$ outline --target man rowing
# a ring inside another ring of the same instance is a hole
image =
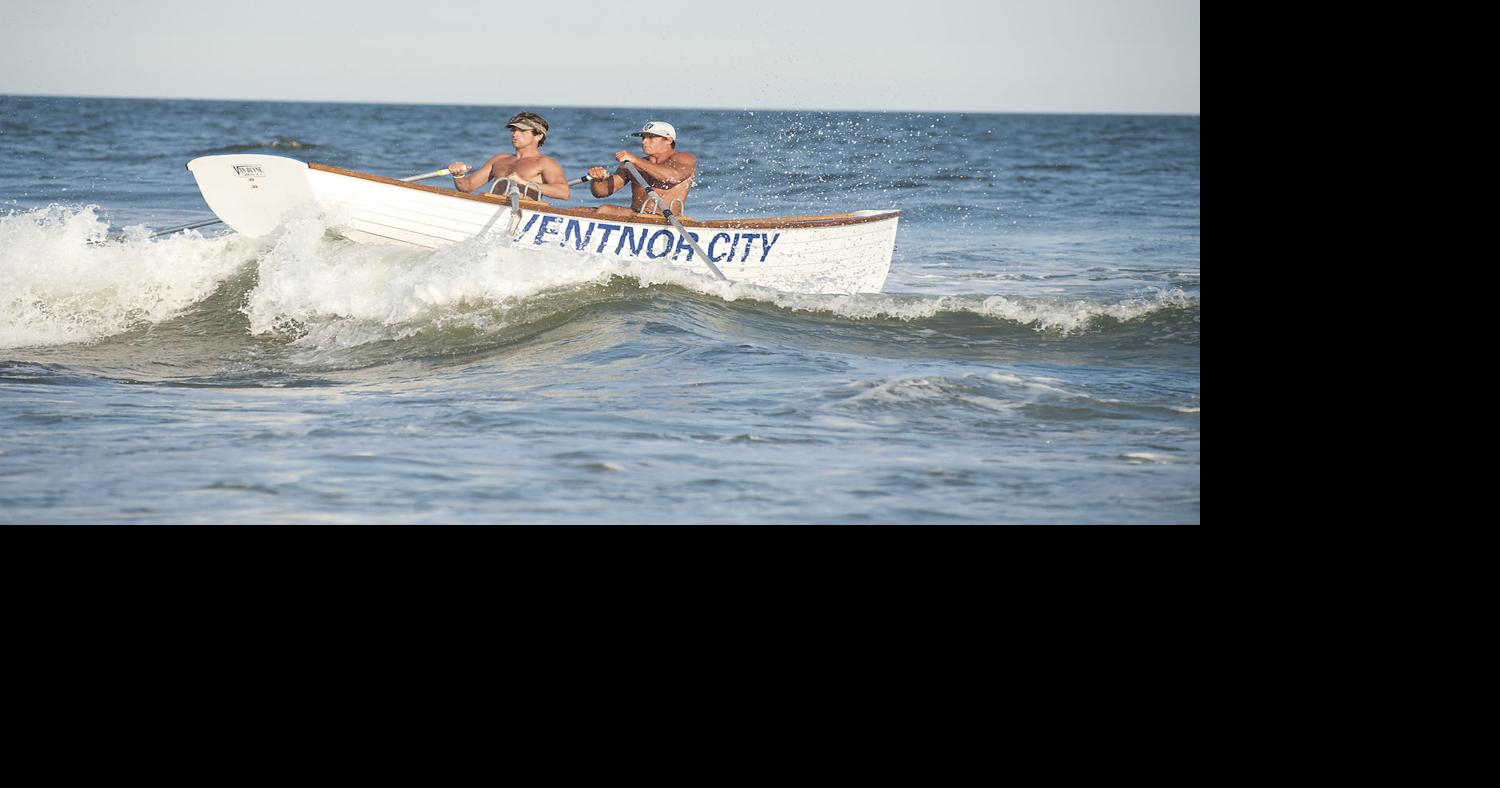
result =
[[[614,205],[602,205],[595,210],[602,216],[622,217],[634,213],[660,213],[654,202],[649,200],[647,191],[632,179],[624,165],[628,162],[638,169],[671,212],[681,214],[696,171],[696,158],[692,153],[676,151],[676,128],[667,122],[651,121],[631,136],[640,136],[644,158],[623,150],[616,152],[615,159],[622,164],[611,174],[603,167],[593,167],[588,171],[592,196],[599,198],[609,197],[628,183],[632,186],[632,202],[630,210]]]
[[[540,154],[539,147],[544,144],[549,127],[548,122],[538,114],[530,112],[519,112],[505,126],[511,130],[511,143],[515,150],[515,154],[497,154],[480,167],[472,169],[460,160],[447,166],[453,174],[455,188],[463,192],[473,192],[492,180],[511,180],[525,197],[538,199],[542,196],[565,200],[570,196],[570,186],[561,166],[551,157]]]

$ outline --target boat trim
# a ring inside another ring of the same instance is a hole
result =
[[[711,229],[765,229],[827,227],[853,225],[892,219],[901,216],[901,210],[892,209],[859,216],[847,213],[824,215],[759,219],[696,220],[683,216],[678,216],[684,226]],[[503,195],[482,194],[477,195],[360,172],[307,161],[307,168],[334,174],[489,204],[508,204],[508,199]],[[521,199],[520,204],[523,211],[529,210],[581,218],[600,219],[594,210],[589,208],[559,208],[545,202]],[[606,217],[610,219],[626,223],[668,225],[664,216],[649,214],[630,214],[623,217]]]

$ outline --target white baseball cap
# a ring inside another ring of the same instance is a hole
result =
[[[641,131],[632,133],[631,136],[642,136],[649,134],[664,137],[675,141],[677,134],[674,126],[669,123],[658,121],[652,121],[645,124]]]

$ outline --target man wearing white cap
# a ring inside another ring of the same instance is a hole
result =
[[[596,209],[598,213],[608,216],[624,216],[630,213],[660,213],[654,202],[649,204],[646,190],[634,182],[623,165],[628,162],[634,165],[673,213],[681,213],[696,172],[697,159],[692,153],[676,151],[677,132],[672,124],[660,121],[651,121],[631,136],[640,136],[644,158],[623,150],[616,152],[615,159],[622,164],[612,175],[603,166],[589,169],[591,194],[599,199],[608,197],[629,183],[632,187],[632,203],[630,211],[616,205],[603,205]]]
[[[451,163],[447,169],[453,173],[455,189],[465,192],[475,191],[493,179],[498,181],[508,179],[515,183],[525,197],[539,199],[543,196],[566,200],[570,194],[570,187],[561,166],[551,157],[540,154],[539,148],[545,141],[549,128],[547,121],[537,113],[521,112],[512,117],[506,126],[511,132],[511,143],[515,150],[515,154],[496,154],[483,165],[472,170],[462,161]]]

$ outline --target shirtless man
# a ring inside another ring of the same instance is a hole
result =
[[[631,212],[660,214],[660,210],[639,184],[635,182],[623,165],[626,161],[634,165],[673,213],[681,213],[696,170],[696,157],[691,153],[675,151],[676,130],[671,124],[653,120],[631,136],[641,136],[644,158],[623,150],[616,153],[614,158],[623,164],[611,175],[603,166],[589,169],[591,194],[596,198],[609,197],[628,183],[633,188],[631,210],[613,205],[598,206],[597,214],[613,217],[627,217]]]
[[[521,112],[511,118],[507,125],[511,132],[511,142],[516,152],[512,154],[497,154],[480,167],[472,169],[462,161],[451,163],[448,168],[454,175],[455,188],[463,192],[472,192],[482,187],[491,180],[511,179],[525,198],[538,199],[542,196],[565,200],[570,196],[570,187],[561,167],[554,159],[539,153],[539,148],[545,141],[549,126],[543,116],[530,112]]]

